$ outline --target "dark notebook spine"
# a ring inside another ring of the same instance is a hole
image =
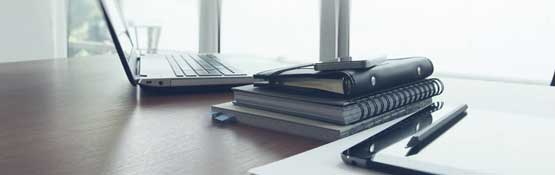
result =
[[[436,96],[442,93],[444,89],[444,85],[439,79],[435,78],[430,78],[432,79],[427,79],[395,88],[380,93],[355,99],[352,101],[359,107],[362,112],[360,118],[355,122],[361,121],[370,117],[373,117],[400,107],[405,105]]]

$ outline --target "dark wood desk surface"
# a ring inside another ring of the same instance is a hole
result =
[[[208,114],[211,105],[229,101],[232,97],[231,92],[185,93],[169,95],[159,95],[147,93],[129,85],[118,60],[114,57],[95,57],[0,64],[0,174],[175,174],[245,174],[248,169],[278,160],[324,144],[318,141],[240,125],[233,125],[222,127],[212,124]],[[555,114],[555,88],[544,86],[526,85],[457,79],[442,78],[447,88],[444,94],[438,98],[451,102],[469,104],[471,110],[477,108],[484,108],[514,113],[522,113],[549,117]]]
[[[171,95],[160,95],[145,93],[129,85],[118,60],[114,57],[95,57],[0,64],[0,174],[57,174],[224,174],[245,174],[248,169],[278,160],[307,150],[323,144],[323,142],[240,125],[220,127],[211,123],[208,113],[211,105],[232,100],[232,92],[183,93]]]

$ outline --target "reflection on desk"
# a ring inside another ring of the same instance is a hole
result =
[[[243,126],[231,126],[224,129],[212,124],[209,115],[210,105],[226,102],[232,99],[231,92],[216,91],[212,92],[168,94],[149,93],[129,85],[118,59],[114,56],[92,57],[0,64],[0,134],[0,170],[1,174],[136,174],[245,174],[248,169],[278,160],[321,145],[324,142]]]

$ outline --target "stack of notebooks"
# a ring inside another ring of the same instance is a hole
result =
[[[440,80],[435,78],[428,78],[433,72],[433,65],[429,59],[421,57],[390,59],[374,67],[367,69],[332,71],[315,71],[312,65],[307,65],[266,71],[253,75],[258,82],[253,85],[249,85],[233,88],[234,94],[234,101],[212,106],[212,112],[214,118],[223,116],[237,122],[262,128],[328,141],[336,140],[389,121],[412,114],[432,104],[432,97],[441,94],[444,88]]]

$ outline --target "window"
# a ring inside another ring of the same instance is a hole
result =
[[[437,72],[457,76],[468,76],[481,78],[525,82],[541,84],[549,84],[555,68],[555,53],[552,48],[555,44],[555,2],[536,0],[524,1],[494,0],[490,1],[466,0],[445,1],[437,0],[405,1],[395,0],[352,0],[351,51],[352,55],[361,55],[372,54],[376,52],[388,54],[390,57],[418,55],[430,57],[434,62]]]
[[[106,24],[102,15],[97,0],[69,0],[68,19],[68,57],[86,56],[109,53],[114,51],[113,45]]]
[[[156,1],[144,0],[119,0],[122,10],[127,21],[130,32],[134,32],[135,26],[156,26],[161,28],[158,44],[158,48],[169,50],[192,51],[198,50],[198,0],[160,0]],[[70,0],[68,19],[69,20],[68,53],[69,57],[84,56],[103,54],[114,52],[113,44],[99,6],[97,0]],[[139,38],[132,38],[133,40],[138,39],[140,41],[146,37],[139,35]],[[143,48],[140,43],[139,47]]]
[[[161,28],[158,48],[166,50],[190,51],[194,52],[198,51],[198,30],[199,26],[198,19],[198,6],[199,8],[198,0],[158,0],[154,1],[150,0],[123,0],[123,10],[126,18],[129,23],[131,28],[134,26],[157,26]],[[142,48],[141,44],[138,46]]]
[[[222,0],[221,53],[248,53],[260,55],[273,55],[291,58],[301,58],[318,60],[319,44],[319,0],[275,0],[271,1],[255,0]]]
[[[352,0],[350,36],[350,54],[355,57],[361,57],[385,54],[390,57],[415,56],[426,56],[433,60],[438,74],[477,78],[525,82],[539,84],[550,84],[555,67],[555,53],[551,48],[555,43],[555,13],[552,9],[555,2],[542,0],[519,1],[513,0],[494,0],[490,1],[466,0],[443,1],[439,0],[406,1],[396,0]],[[222,0],[221,41],[220,45],[222,53],[249,53],[257,55],[272,55],[300,59],[304,61],[317,61],[319,57],[319,26],[320,0],[286,0],[272,1],[250,0]],[[162,27],[158,47],[162,49],[198,52],[199,0],[160,0],[155,2],[148,0],[120,0],[125,15],[131,27],[145,25]],[[95,0],[70,0],[69,5],[69,55],[74,56],[98,54],[114,51],[108,33]]]

